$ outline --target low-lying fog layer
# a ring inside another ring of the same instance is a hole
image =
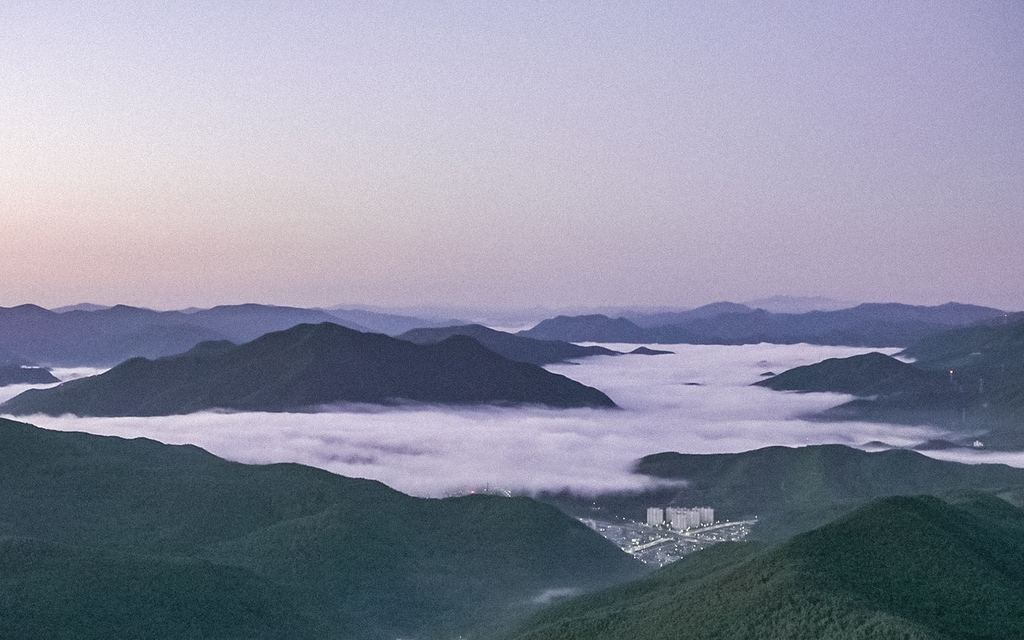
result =
[[[847,395],[782,393],[751,386],[766,371],[780,372],[791,367],[866,352],[858,348],[763,344],[742,346],[671,345],[672,355],[599,357],[547,368],[604,391],[624,410],[557,410],[538,408],[349,407],[339,412],[312,414],[266,413],[207,413],[159,418],[90,418],[33,416],[19,419],[50,429],[132,437],[142,436],[173,444],[193,443],[221,457],[250,463],[299,462],[348,476],[371,478],[413,495],[436,496],[475,489],[530,491],[567,488],[586,493],[643,487],[648,481],[629,472],[634,462],[644,455],[666,451],[702,453],[743,451],[771,445],[838,443],[857,445],[880,440],[895,446],[908,446],[944,435],[935,429],[855,422],[817,424],[800,418],[848,400]],[[3,389],[2,401],[25,387]],[[620,350],[630,350],[636,345],[607,345]]]

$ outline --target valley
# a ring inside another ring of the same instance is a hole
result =
[[[956,362],[964,377],[992,369],[974,353],[1005,353],[1014,343],[997,324],[966,331],[967,341],[941,333],[908,349],[804,344],[674,345],[656,350],[632,343],[573,344],[516,336],[473,325],[415,331],[416,343],[328,324],[302,324],[243,343],[205,342],[180,355],[129,360],[100,374],[63,383],[7,386],[1,408],[32,424],[4,421],[6,497],[0,508],[8,559],[7,571],[25,599],[12,601],[6,631],[29,634],[54,612],[69,629],[80,625],[86,610],[100,613],[100,635],[186,633],[172,623],[149,628],[116,612],[127,601],[157,620],[178,608],[203,637],[242,633],[248,637],[381,638],[410,633],[438,639],[457,632],[481,638],[564,636],[575,622],[544,623],[592,602],[630,616],[632,592],[666,588],[678,567],[701,567],[689,579],[705,585],[683,597],[700,610],[704,593],[720,593],[716,581],[766,562],[808,535],[847,536],[834,524],[927,495],[956,506],[1000,495],[1003,505],[1024,503],[1024,452],[1000,451],[1013,465],[956,463],[959,448],[937,445],[964,436],[948,424],[850,417],[835,419],[834,413],[868,398],[949,396],[949,377],[893,358],[942,351],[941,366],[962,357],[954,344],[965,341],[972,363]],[[390,359],[410,380],[442,380],[444,368],[470,373],[464,381],[447,383],[448,395],[394,403],[396,374],[361,375],[372,395],[323,397],[315,381],[356,379],[362,362],[382,370]],[[537,389],[549,379],[607,400],[597,403],[523,402],[514,385],[527,370]],[[114,590],[87,598],[36,590],[40,580],[55,574],[74,591],[98,580],[114,581]],[[894,629],[918,629],[919,614],[875,602],[872,615],[895,616]],[[480,363],[505,371],[492,377],[497,395],[464,395],[485,379]],[[677,524],[672,509],[699,505],[714,509],[690,524]],[[906,545],[899,532],[867,534],[864,545]],[[127,575],[146,582],[144,600],[120,589]],[[821,615],[859,618],[840,597]],[[204,586],[197,591],[150,589],[186,581]],[[731,630],[747,611],[737,602],[737,619],[710,623]],[[52,368],[58,375],[79,376],[87,369]],[[253,398],[285,398],[284,404],[254,404]],[[972,463],[996,452],[974,447]],[[991,383],[1001,399],[1013,383]],[[814,608],[784,615],[819,616]],[[385,587],[369,575],[390,575]]]

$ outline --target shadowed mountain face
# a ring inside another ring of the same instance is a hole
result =
[[[926,371],[880,353],[870,353],[841,359],[837,358],[828,359],[819,363],[795,368],[754,384],[776,390],[841,393],[859,396],[870,396],[895,393],[944,393],[949,386],[945,376],[938,372]]]
[[[901,354],[917,359],[909,365],[879,354],[827,360],[817,364],[796,368],[758,383],[769,388],[802,391],[830,391],[865,396],[824,412],[820,418],[839,420],[874,420],[883,422],[932,424],[961,432],[960,440],[970,442],[982,434],[987,445],[1012,448],[1024,446],[1024,436],[1019,427],[1024,411],[1024,320],[998,324],[959,328],[936,334],[915,343]]]
[[[897,304],[865,304],[837,311],[816,311],[800,314],[778,314],[725,303],[718,303],[687,312],[646,316],[635,314],[628,319],[594,315],[572,317],[562,316],[544,321],[520,334],[528,337],[574,342],[593,341],[600,342],[720,344],[749,344],[765,342],[784,344],[801,343],[874,347],[907,346],[919,339],[953,327],[1002,320],[1007,314],[996,309],[951,303],[935,307],[925,307]]]
[[[958,390],[962,388],[966,392],[977,391],[979,401],[1020,411],[1024,409],[1024,319],[999,325],[972,327],[952,330],[919,341],[906,350],[903,354],[916,359],[915,365],[923,369],[945,373],[953,369],[952,383]]]
[[[622,355],[618,352],[598,346],[587,347],[559,341],[533,339],[498,331],[479,325],[464,325],[439,328],[420,328],[401,334],[398,338],[418,344],[435,344],[456,335],[469,336],[487,348],[510,360],[541,365],[556,363],[596,355]]]
[[[84,416],[148,416],[182,414],[216,408],[244,411],[303,411],[340,403],[392,404],[403,401],[449,404],[539,404],[554,407],[615,407],[604,393],[530,364],[508,361],[466,336],[455,336],[437,344],[423,346],[379,334],[363,333],[329,323],[315,325],[299,325],[288,330],[272,333],[238,347],[227,343],[204,343],[188,353],[155,360],[137,358],[126,362],[101,375],[68,382],[52,389],[27,391],[0,406],[0,410],[14,415],[71,413]]]
[[[1024,522],[1024,512],[997,499],[972,494],[948,503],[933,497],[885,498],[822,528],[808,532],[773,550],[751,543],[724,543],[687,557],[642,580],[558,605],[540,614],[510,639],[520,640],[717,639],[789,638],[810,640],[859,638],[936,640],[954,638],[989,640],[1024,637]]]
[[[0,366],[0,387],[17,384],[50,384],[60,382],[57,378],[50,373],[47,369],[38,367],[8,366]]]
[[[476,625],[536,610],[535,598],[552,589],[588,589],[641,575],[636,563],[597,534],[550,507],[528,499],[481,496],[435,500],[412,498],[372,481],[346,478],[295,464],[254,466],[228,462],[191,446],[170,446],[148,441],[48,431],[0,419],[0,636],[7,638],[311,638],[373,640],[401,637],[454,637]]]

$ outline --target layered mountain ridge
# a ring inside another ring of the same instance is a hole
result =
[[[799,314],[773,313],[730,303],[717,303],[689,311],[614,318],[598,314],[579,316],[561,316],[546,320],[519,334],[533,338],[574,342],[592,341],[602,342],[714,344],[801,343],[871,347],[905,347],[917,340],[954,327],[987,322],[1002,322],[1011,317],[1005,312],[991,308],[953,303],[930,307],[886,303],[872,303],[835,311],[813,311]]]
[[[471,337],[485,347],[511,360],[541,365],[565,362],[574,359],[598,355],[623,355],[619,352],[599,346],[580,346],[568,342],[551,340],[540,340],[502,332],[478,324],[453,326],[440,328],[420,328],[403,333],[397,337],[417,344],[435,344],[457,335]]]
[[[899,355],[914,359],[909,364],[882,354],[870,354],[826,361],[790,370],[756,384],[774,389],[806,392],[825,391],[853,394],[858,398],[822,413],[818,418],[834,420],[873,420],[881,422],[931,424],[949,429],[955,437],[968,443],[980,437],[990,446],[1013,448],[1024,445],[1024,436],[1018,427],[1024,411],[1024,319],[1004,323],[958,328],[932,335],[914,343]]]
[[[71,413],[82,416],[149,416],[182,414],[211,409],[246,411],[314,411],[330,405],[345,403],[393,404],[403,402],[450,404],[536,404],[562,408],[578,407],[615,408],[615,404],[604,393],[530,364],[507,360],[466,336],[454,336],[434,345],[418,345],[379,334],[363,333],[328,322],[315,325],[303,324],[237,346],[225,341],[204,343],[183,354],[152,360],[135,357],[98,376],[73,380],[51,389],[29,390],[1,405],[0,411],[14,415]]]

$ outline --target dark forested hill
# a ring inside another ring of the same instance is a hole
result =
[[[831,358],[815,364],[794,368],[754,384],[777,390],[784,390],[808,392],[831,392],[862,396],[899,393],[943,393],[949,386],[946,376],[939,372],[927,371],[880,353],[873,352],[846,358]]]
[[[588,347],[560,341],[534,339],[502,332],[480,325],[462,325],[439,328],[422,328],[412,330],[398,336],[401,339],[420,344],[435,344],[455,335],[462,335],[471,337],[487,348],[511,360],[541,365],[556,363],[579,358],[597,355],[621,355],[620,353],[606,348],[594,346]]]
[[[980,437],[989,446],[1012,448],[1024,446],[1024,432],[1019,428],[1024,412],[1024,319],[1001,323],[953,329],[924,338],[908,348],[901,354],[916,359],[911,365],[877,354],[830,360],[791,370],[756,384],[776,389],[803,391],[832,391],[864,396],[822,413],[823,419],[846,419],[932,424],[950,429],[957,439],[970,442]]]
[[[0,419],[0,638],[260,638],[391,639],[398,637],[452,637],[482,623],[531,611],[547,590],[587,589],[640,575],[635,562],[592,531],[554,509],[528,499],[481,496],[435,500],[412,498],[372,481],[352,479],[293,464],[254,466],[227,462],[192,446],[168,446],[154,442],[48,431]]]
[[[52,384],[60,381],[45,368],[37,367],[9,366],[0,366],[0,387],[17,384],[29,384],[31,385]]]
[[[988,640],[1024,637],[1024,511],[990,496],[972,495],[946,502],[934,497],[884,498],[819,529],[802,534],[775,550],[751,543],[724,543],[694,554],[642,580],[558,605],[543,613],[508,638],[518,640],[637,640],[698,639],[747,640],[772,639],[811,640],[880,639],[943,640],[953,638]]]
[[[507,360],[465,336],[454,336],[438,344],[422,346],[380,334],[364,333],[329,323],[315,325],[299,325],[285,331],[271,333],[238,347],[229,343],[205,343],[184,354],[153,360],[139,358],[128,361],[99,376],[70,381],[52,389],[27,391],[0,406],[0,411],[15,415],[72,413],[83,416],[147,416],[181,414],[216,408],[250,411],[283,411],[312,410],[340,402],[389,404],[404,401],[447,404],[538,404],[556,407],[615,407],[604,393],[530,364]]]

